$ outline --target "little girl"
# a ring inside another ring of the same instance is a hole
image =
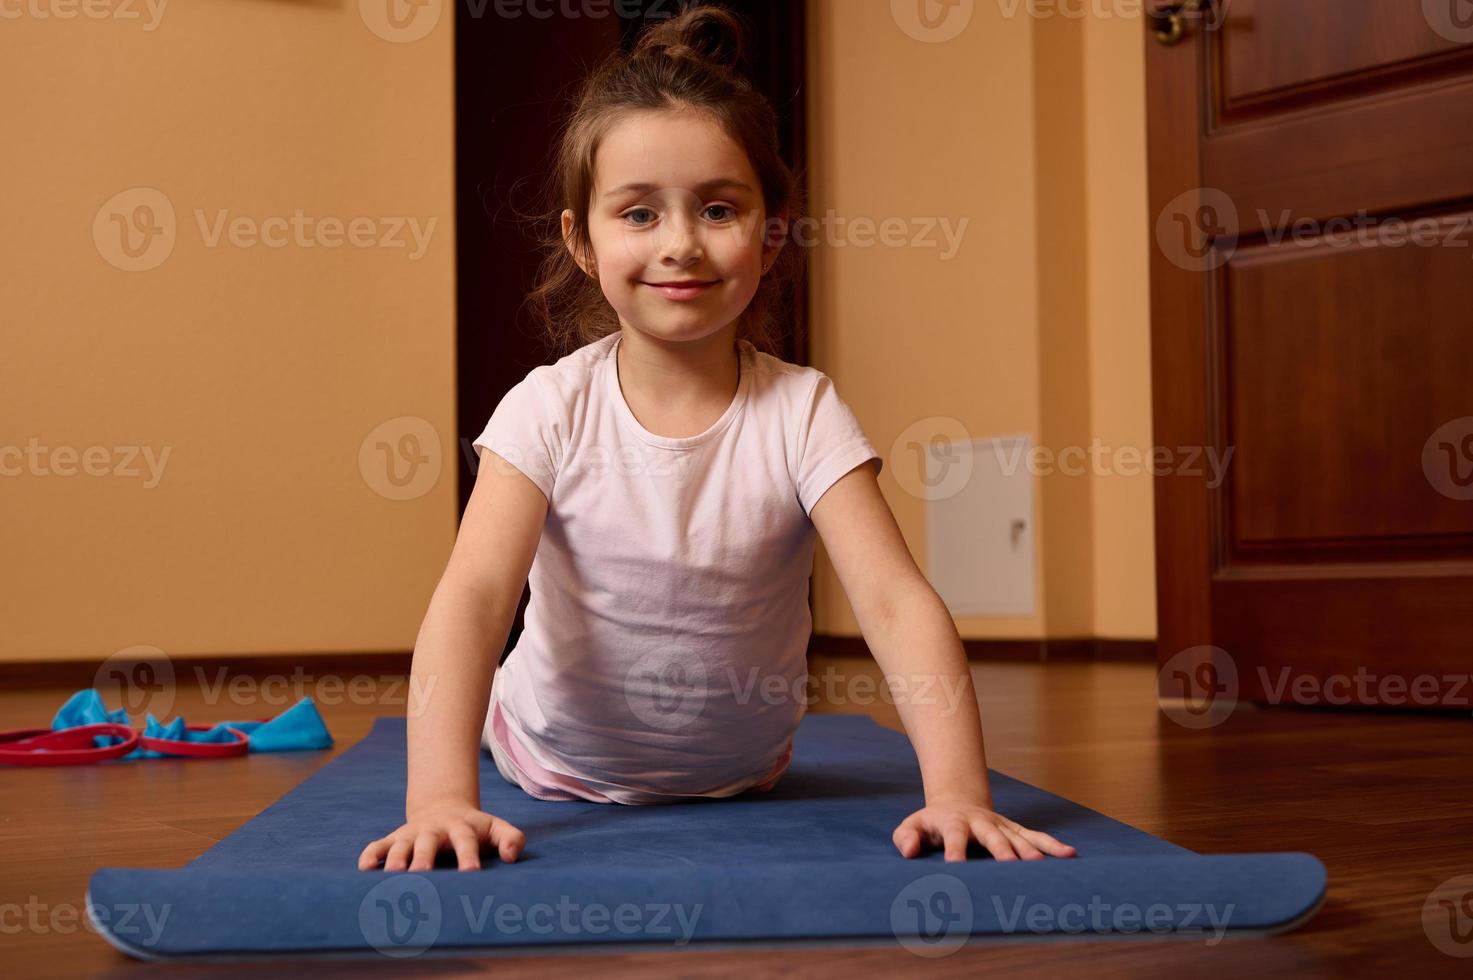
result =
[[[821,534],[866,639],[893,687],[960,692],[954,699],[895,697],[922,768],[926,804],[897,827],[892,842],[907,859],[932,844],[959,861],[974,838],[1000,860],[1073,856],[1073,848],[992,811],[979,715],[962,646],[949,613],[916,567],[876,483],[882,461],[826,374],[773,357],[780,286],[797,275],[803,255],[783,245],[801,204],[795,179],[779,155],[773,109],[740,75],[742,24],[722,8],[696,6],[645,31],[632,55],[616,54],[589,77],[561,137],[553,194],[566,204],[533,300],[566,355],[532,371],[506,394],[476,441],[482,464],[446,571],[435,592],[416,643],[409,710],[406,824],[363,850],[360,869],[428,870],[441,850],[453,850],[461,870],[478,869],[483,844],[515,862],[526,841],[521,830],[480,809],[476,741],[490,752],[502,777],[537,799],[647,804],[766,791],[784,774],[807,702],[808,590],[816,534]],[[530,573],[531,597],[520,642],[498,670],[492,655],[503,647]]]

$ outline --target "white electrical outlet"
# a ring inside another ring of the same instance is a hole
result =
[[[981,615],[1031,615],[1035,614],[1033,480],[1028,463],[1032,440],[1026,434],[950,443],[945,452],[937,451],[926,454],[927,484],[933,495],[927,506],[927,560],[929,580],[954,616]]]

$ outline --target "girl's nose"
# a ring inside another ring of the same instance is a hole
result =
[[[683,265],[703,258],[703,244],[698,223],[682,215],[672,217],[664,226],[659,250],[661,263]]]

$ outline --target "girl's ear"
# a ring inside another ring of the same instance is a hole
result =
[[[574,220],[574,215],[571,209],[564,209],[561,214],[561,221],[562,237],[565,245],[580,268],[591,277],[596,278],[596,265],[579,250],[573,236]]]

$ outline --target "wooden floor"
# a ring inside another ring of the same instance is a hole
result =
[[[1316,854],[1329,868],[1329,895],[1316,917],[1293,933],[1207,945],[1203,940],[1164,939],[977,943],[942,958],[922,960],[900,948],[700,952],[391,961],[312,961],[313,974],[522,975],[547,978],[665,973],[693,977],[734,973],[855,978],[924,971],[928,976],[1027,975],[1133,975],[1179,970],[1203,976],[1469,975],[1473,961],[1440,952],[1422,926],[1422,903],[1442,882],[1473,873],[1473,721],[1467,716],[1242,706],[1221,726],[1194,732],[1171,721],[1154,700],[1154,668],[1144,664],[1050,662],[1046,664],[975,663],[991,766],[1196,851],[1211,853],[1302,850]],[[385,679],[351,697],[324,687],[316,696],[339,745],[330,752],[263,754],[223,763],[166,760],[71,769],[0,769],[0,972],[12,977],[261,974],[263,963],[176,966],[138,963],[117,952],[79,920],[87,879],[98,866],[180,867],[220,840],[366,733],[375,715],[403,713],[403,687]],[[4,727],[45,726],[71,689],[0,692]],[[173,711],[200,723],[234,717],[202,690],[180,687]],[[321,678],[311,676],[265,688],[257,716],[275,715]],[[811,710],[867,713],[899,729],[893,706],[846,701]],[[814,674],[878,675],[871,660],[814,661]]]

